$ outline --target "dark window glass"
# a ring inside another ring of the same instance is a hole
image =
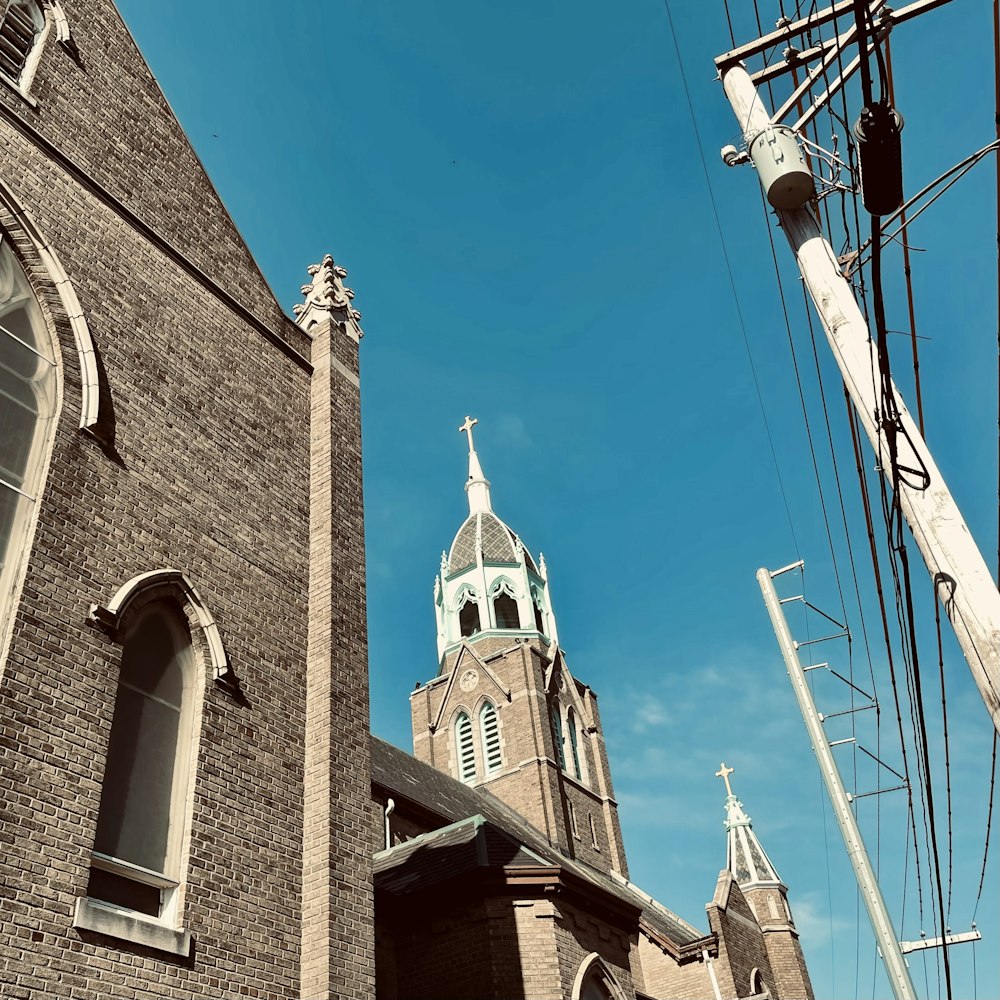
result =
[[[190,648],[190,638],[161,610],[145,613],[125,642],[119,683],[111,731],[95,845],[97,852],[173,877],[177,862],[175,844],[171,851],[170,834],[183,807],[185,778],[181,756],[187,737],[183,706],[185,664]]]
[[[120,906],[153,916],[159,916],[161,901],[160,889],[101,869],[93,868],[90,873],[90,877],[87,888],[87,897]]]
[[[501,592],[494,600],[493,604],[497,627],[501,629],[515,629],[520,628],[520,623],[517,603],[507,592]]]
[[[477,633],[481,630],[481,623],[478,603],[470,598],[462,607],[459,613],[460,627],[462,636],[471,636]]]

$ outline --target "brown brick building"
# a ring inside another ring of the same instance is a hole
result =
[[[630,885],[595,696],[571,676],[559,645],[544,571],[494,514],[477,459],[469,485],[471,511],[442,570],[438,606],[440,672],[412,696],[417,760],[368,736],[357,320],[343,270],[328,257],[313,267],[294,320],[282,314],[110,0],[2,0],[0,11],[0,804],[0,994],[5,998],[366,998],[381,997],[744,996],[758,987],[780,997],[809,995],[784,891],[772,869],[753,868],[748,883],[733,860],[710,905],[708,934],[696,930]],[[732,831],[750,829],[732,807]]]
[[[110,0],[13,1],[0,4],[0,833],[0,993],[4,997],[372,997],[374,981],[368,723],[357,324],[340,271],[329,259],[315,269],[297,323],[282,314]]]

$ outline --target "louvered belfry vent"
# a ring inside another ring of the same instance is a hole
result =
[[[466,783],[472,783],[476,776],[476,763],[471,720],[465,713],[461,713],[457,718],[455,727],[460,779]]]
[[[497,713],[493,705],[487,701],[481,711],[481,718],[484,754],[487,773],[493,773],[500,769],[502,762]]]
[[[15,81],[19,81],[25,68],[27,61],[43,23],[41,12],[34,0],[0,0],[0,72]]]

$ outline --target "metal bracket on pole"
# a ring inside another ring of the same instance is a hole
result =
[[[972,931],[955,934],[947,934],[943,937],[926,938],[916,941],[906,941],[900,942],[900,947],[903,954],[940,947],[947,945],[977,941],[982,939],[982,935],[974,925]]]
[[[786,666],[833,808],[880,949],[893,993],[897,1000],[916,1000],[916,994],[872,866],[869,859],[836,762],[823,730],[821,717],[818,713],[781,605],[775,591],[771,573],[762,567],[756,575]]]

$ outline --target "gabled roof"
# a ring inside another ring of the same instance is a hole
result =
[[[443,858],[452,852],[458,864],[481,867],[482,855],[477,856],[471,846],[484,843],[490,864],[509,854],[502,866],[548,865],[558,867],[614,899],[641,910],[641,924],[680,947],[709,937],[629,883],[565,855],[521,815],[485,789],[467,786],[382,740],[371,737],[372,782],[394,798],[406,800],[442,820],[444,827],[376,855],[376,888],[395,892],[412,891],[413,878],[434,880],[441,877]]]

